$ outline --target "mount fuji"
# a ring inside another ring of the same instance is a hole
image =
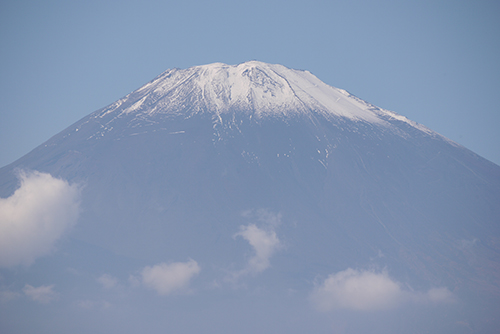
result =
[[[112,333],[200,333],[495,333],[500,326],[500,167],[433,131],[398,114],[377,107],[341,89],[330,87],[308,72],[252,60],[235,66],[218,63],[184,69],[168,70],[134,92],[80,120],[18,160],[0,170],[0,332],[4,333]]]

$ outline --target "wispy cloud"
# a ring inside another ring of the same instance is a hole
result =
[[[246,240],[253,248],[255,253],[248,261],[247,267],[240,273],[244,274],[250,273],[252,274],[256,274],[261,272],[270,267],[270,258],[280,245],[280,241],[277,236],[275,230],[265,230],[258,227],[254,224],[248,224],[250,225],[240,227],[240,231],[234,235],[235,237],[240,236]]]
[[[267,209],[260,209],[256,210],[248,210],[242,213],[242,216],[247,218],[250,219],[255,219],[260,222],[274,229],[278,227],[281,223],[282,219],[282,214],[280,213],[275,213]]]
[[[100,301],[86,300],[81,300],[76,302],[76,305],[81,308],[90,310],[91,309],[98,309],[103,310],[111,308],[112,305],[108,302],[104,300]]]
[[[97,278],[97,280],[104,288],[109,289],[116,287],[117,287],[118,283],[118,279],[108,274],[104,274]]]
[[[402,285],[398,282],[391,279],[386,271],[379,272],[358,270],[349,268],[349,269],[330,275],[320,284],[316,286],[310,296],[312,302],[317,309],[323,311],[328,311],[336,309],[343,309],[359,311],[370,311],[392,309],[404,303],[417,303],[421,302],[438,303],[444,303],[451,302],[455,299],[453,295],[447,288],[438,288],[432,289],[425,293],[419,293],[402,289]]]
[[[18,298],[21,295],[18,293],[10,290],[4,289],[6,290],[0,290],[0,302],[7,302]]]
[[[197,262],[192,259],[186,262],[162,263],[149,267],[150,266],[144,268],[141,273],[142,284],[145,286],[155,290],[161,295],[168,295],[174,292],[187,292],[191,278],[200,272],[201,270]]]
[[[28,265],[32,264],[36,258],[46,255],[52,250],[55,242],[71,227],[76,223],[79,213],[79,200],[80,190],[78,186],[70,184],[63,180],[52,177],[50,174],[37,172],[24,172],[19,172],[20,186],[13,195],[7,198],[0,198],[0,267],[8,267],[21,264]]]
[[[243,216],[256,219],[263,225],[260,227],[253,223],[240,226],[240,231],[234,234],[233,238],[241,237],[248,242],[253,249],[253,254],[248,260],[247,264],[244,269],[233,273],[225,279],[233,281],[244,275],[252,274],[253,275],[258,274],[270,267],[270,259],[279,248],[283,246],[275,231],[276,227],[281,223],[281,215],[270,212],[266,210],[259,210],[255,212],[249,211],[244,213]]]
[[[46,286],[34,287],[30,285],[26,284],[23,290],[26,296],[30,297],[33,300],[40,303],[45,304],[46,304],[54,300],[58,297],[58,294],[53,290],[54,286],[55,285]]]
[[[439,288],[433,288],[425,293],[421,294],[414,294],[414,300],[417,301],[427,302],[434,303],[452,303],[456,301],[456,296],[450,291],[446,288],[443,287]]]

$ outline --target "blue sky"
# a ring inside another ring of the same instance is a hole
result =
[[[16,1],[4,0],[0,4],[0,167],[13,162],[49,138],[86,115],[111,103],[147,82],[168,68],[183,68],[215,62],[235,64],[254,59],[310,71],[328,84],[345,89],[357,96],[380,107],[394,111],[425,125],[500,165],[500,108],[497,101],[500,84],[500,19],[500,1],[367,1],[281,1],[277,0],[231,1],[188,0],[184,1]]]

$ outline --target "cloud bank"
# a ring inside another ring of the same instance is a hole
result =
[[[190,281],[193,276],[199,273],[201,269],[196,261],[192,260],[186,262],[162,263],[149,267],[150,266],[144,268],[141,273],[142,283],[146,286],[156,291],[161,295],[168,295],[174,292],[179,292],[186,291]]]
[[[310,298],[316,308],[321,311],[328,311],[336,309],[342,309],[360,311],[371,311],[391,309],[399,306],[404,303],[419,303],[423,302],[434,303],[448,303],[454,300],[453,294],[447,288],[438,288],[429,290],[426,294],[403,290],[401,284],[391,279],[386,272],[361,271],[348,268],[348,269],[328,276],[321,284],[317,285],[311,294]]]
[[[76,223],[79,213],[79,205],[80,189],[75,185],[71,185],[67,182],[53,177],[48,173],[32,172],[19,172],[20,186],[13,195],[7,198],[0,198],[0,267],[9,267],[21,264],[26,265],[32,264],[36,258],[46,255],[52,250],[55,242],[71,227]]]

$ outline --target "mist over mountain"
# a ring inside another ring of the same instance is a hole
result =
[[[500,167],[431,130],[396,113],[379,108],[340,89],[326,85],[309,72],[289,69],[283,66],[253,61],[233,66],[220,63],[166,71],[152,81],[114,103],[87,116],[0,171],[0,332],[5,333],[29,332],[76,333],[140,332],[163,333],[306,333],[495,333],[500,326]]]

